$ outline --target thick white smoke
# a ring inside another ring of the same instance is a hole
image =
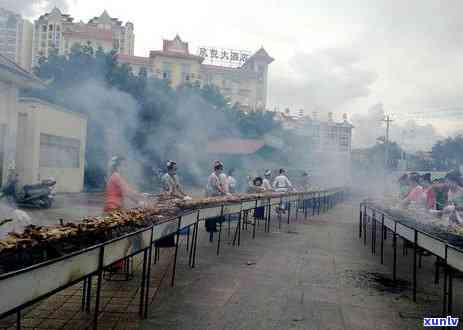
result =
[[[431,124],[421,125],[413,120],[402,122],[395,120],[390,127],[390,140],[399,144],[404,149],[408,151],[412,151],[430,150],[435,143],[442,138]],[[352,122],[355,127],[353,131],[353,146],[356,148],[370,147],[377,143],[377,139],[385,136],[385,126],[383,120],[386,114],[382,102],[369,107],[367,114],[354,114],[351,118]]]

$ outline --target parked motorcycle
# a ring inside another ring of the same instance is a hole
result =
[[[2,189],[3,195],[7,198],[10,203],[19,207],[32,208],[49,208],[52,206],[55,196],[55,190],[56,180],[50,179],[42,180],[40,183],[32,185],[25,185],[22,189],[18,189],[18,181],[17,176],[11,175],[8,179],[6,186]]]

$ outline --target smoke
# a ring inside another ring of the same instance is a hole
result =
[[[56,5],[61,11],[66,12],[69,8],[69,2],[73,0],[0,0],[0,7],[13,11],[22,15],[26,17],[33,17],[42,13],[51,11]]]
[[[443,138],[431,124],[421,125],[412,119],[404,122],[395,121],[391,123],[390,130],[390,140],[396,142],[405,150],[410,151],[430,150],[437,141]],[[355,127],[353,131],[353,146],[357,148],[371,147],[376,144],[379,138],[384,138],[385,134],[385,126],[383,121],[386,113],[381,102],[370,107],[366,114],[353,114],[351,120]]]
[[[86,171],[87,183],[100,184],[108,174],[107,164],[111,157],[117,155],[124,156],[128,161],[129,169],[125,175],[133,184],[141,181],[142,173],[137,161],[140,157],[131,144],[132,135],[136,128],[138,105],[135,99],[129,94],[115,88],[109,87],[102,81],[91,79],[65,90],[66,104],[70,107],[86,115],[88,120],[86,160],[87,166]]]
[[[370,87],[377,78],[375,73],[360,67],[361,57],[357,52],[349,48],[332,48],[306,53],[296,53],[289,61],[289,66],[287,74],[274,77],[270,86],[272,103],[282,105],[294,105],[310,111],[315,111],[337,108],[355,99],[365,97],[370,94]]]

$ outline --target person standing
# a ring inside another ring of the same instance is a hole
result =
[[[143,195],[130,186],[120,174],[121,170],[125,164],[125,158],[118,156],[113,156],[110,162],[110,176],[107,182],[106,188],[104,212],[109,213],[114,211],[123,209],[125,204],[129,200],[136,202],[143,199]],[[122,260],[115,263],[114,266],[109,270],[112,272],[120,272],[123,267],[123,262]]]
[[[174,161],[168,161],[166,165],[167,172],[161,178],[161,185],[164,193],[167,198],[182,198],[185,200],[192,200],[184,191],[180,184],[179,179],[177,173],[177,163]],[[155,242],[155,246],[161,248],[172,247],[176,247],[175,240],[175,234],[170,235],[160,239]],[[189,235],[189,227],[179,231],[179,235]]]
[[[287,173],[285,169],[280,169],[279,171],[279,175],[274,179],[273,186],[272,184],[274,192],[286,193],[290,191],[294,190],[292,184],[288,178]],[[284,202],[286,203],[281,204],[279,208],[278,207],[278,212],[280,212],[285,213],[287,208],[291,207],[289,202]]]
[[[265,191],[269,192],[272,191],[272,186],[270,182],[271,181],[271,177],[272,173],[271,170],[266,170],[264,174],[264,177],[262,185]]]
[[[161,179],[161,182],[164,193],[168,196],[173,198],[177,198],[192,199],[184,191],[180,184],[179,179],[177,173],[177,163],[174,161],[167,161],[167,173],[164,174]]]
[[[227,176],[223,172],[224,166],[221,161],[214,161],[213,166],[213,171],[208,178],[206,189],[206,196],[209,197],[223,196],[229,194],[227,180]]]
[[[106,187],[106,193],[104,211],[106,213],[110,212],[124,208],[125,203],[130,200],[137,202],[145,197],[129,185],[124,178],[120,174],[121,169],[124,165],[125,161],[125,158],[118,156],[114,156],[116,157],[112,157],[110,164],[110,176],[107,182]]]
[[[261,177],[257,177],[252,181],[252,185],[248,188],[247,193],[261,193],[265,191],[265,189],[263,186],[263,180]]]
[[[281,169],[279,170],[279,174],[274,180],[273,185],[273,189],[277,192],[287,192],[293,190],[293,186],[289,179],[288,179],[286,170],[285,169]]]
[[[406,207],[411,204],[415,206],[424,206],[426,201],[426,196],[425,192],[423,188],[419,183],[420,177],[418,173],[410,173],[408,181],[409,181],[409,184],[410,190],[407,196],[403,199],[402,204],[402,205]]]
[[[247,193],[261,193],[265,192],[265,188],[263,186],[263,180],[261,177],[257,177],[251,182],[253,182],[252,186],[249,187]],[[254,211],[254,218],[258,220],[260,220],[264,219],[265,211],[265,207],[263,206],[258,206]]]
[[[446,208],[448,213],[450,211],[449,220],[449,225],[452,227],[458,225],[463,225],[463,178],[459,170],[449,172],[446,177],[446,179],[450,188],[448,200],[449,205]]]
[[[224,166],[221,161],[214,161],[213,166],[213,171],[208,178],[206,189],[206,197],[214,197],[221,196],[230,195],[228,189],[227,176],[223,172]],[[217,228],[217,223],[222,221],[223,217],[217,217],[213,218],[205,219],[205,223],[206,231],[210,233],[209,240],[212,241],[213,237],[213,233],[218,231]]]
[[[302,187],[303,191],[309,191],[311,188],[311,179],[309,173],[306,171],[305,170],[302,174]]]
[[[409,178],[407,173],[405,173],[398,179],[399,187],[399,198],[403,199],[408,195],[409,191]]]
[[[236,193],[237,185],[237,180],[234,178],[234,174],[235,170],[234,169],[230,169],[228,173],[227,180],[228,187],[228,191],[233,194],[234,193]]]

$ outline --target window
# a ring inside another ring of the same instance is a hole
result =
[[[182,64],[181,67],[181,73],[183,80],[188,82],[190,79],[190,65],[188,64]]]
[[[52,31],[53,30],[53,26],[51,23],[49,26],[49,31]]]
[[[76,139],[44,134],[40,134],[40,167],[65,168],[80,168],[80,141]]]
[[[170,80],[172,75],[171,74],[172,70],[172,66],[171,63],[165,62],[163,62],[162,65],[163,69],[162,70],[162,78],[168,80]]]
[[[47,25],[42,25],[42,32],[46,32],[47,30]]]
[[[340,139],[340,150],[343,151],[348,151],[349,149],[349,138],[346,136],[341,136]]]

